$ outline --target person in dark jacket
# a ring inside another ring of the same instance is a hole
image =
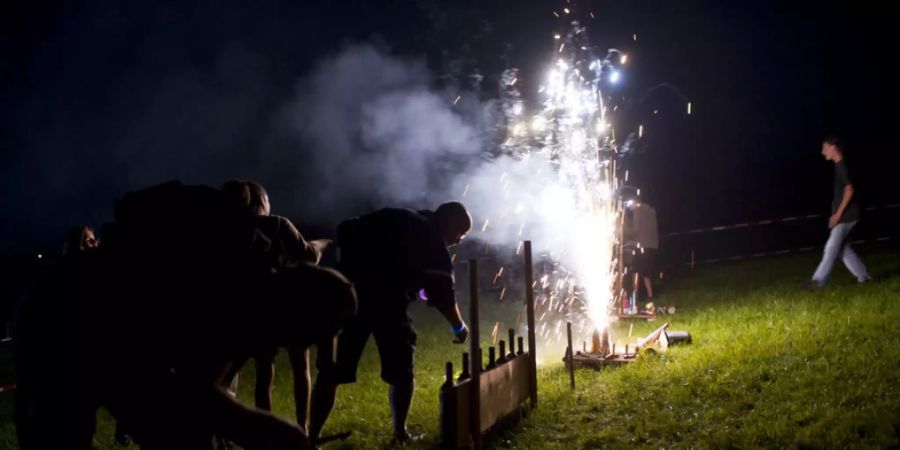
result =
[[[413,357],[417,337],[406,309],[418,291],[422,291],[429,305],[437,309],[449,323],[456,343],[466,342],[468,332],[454,297],[453,265],[447,248],[457,244],[471,230],[472,218],[461,203],[449,202],[441,205],[434,212],[387,208],[342,222],[338,229],[339,269],[355,284],[359,301],[359,313],[356,320],[339,336],[335,355],[320,350],[317,360],[319,372],[313,392],[310,426],[310,437],[316,441],[333,406],[338,385],[355,382],[358,363],[369,337],[373,335],[381,358],[381,377],[389,386],[389,398],[393,420],[393,434],[395,442],[405,442],[411,439],[406,423],[414,391]]]

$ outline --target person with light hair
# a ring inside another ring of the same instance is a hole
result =
[[[223,184],[222,191],[231,202],[251,218],[252,226],[247,228],[253,232],[248,243],[254,266],[263,273],[290,270],[302,264],[318,265],[324,250],[331,240],[307,240],[289,219],[271,214],[271,205],[268,194],[262,185],[251,181],[231,180]],[[294,390],[297,424],[306,431],[311,387],[309,368],[309,344],[287,346],[287,350],[293,374]],[[259,348],[253,355],[247,355],[254,359],[256,368],[255,407],[268,411],[272,411],[272,392],[275,374],[275,359],[279,349],[275,347]],[[235,392],[240,368],[245,361],[237,361],[228,377],[230,392]]]

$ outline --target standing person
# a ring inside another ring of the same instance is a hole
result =
[[[457,244],[471,228],[472,218],[460,202],[443,203],[435,212],[388,208],[342,222],[338,227],[339,268],[355,285],[358,296],[359,312],[355,321],[339,336],[336,356],[319,349],[317,361],[319,372],[313,392],[311,407],[310,436],[315,443],[334,405],[337,385],[355,383],[357,367],[369,337],[374,336],[381,360],[381,377],[389,386],[388,394],[393,420],[393,437],[395,444],[417,439],[408,433],[406,423],[414,393],[414,372],[413,359],[417,335],[407,310],[415,292],[423,288],[429,305],[437,308],[450,324],[457,344],[467,341],[468,332],[454,297],[452,261],[447,248]]]
[[[249,244],[254,266],[263,273],[276,272],[293,269],[304,263],[315,265],[319,263],[323,251],[330,241],[324,240],[307,241],[289,219],[271,214],[271,205],[266,190],[256,182],[233,180],[225,183],[222,190],[231,201],[252,218],[252,237]],[[311,382],[309,372],[309,345],[298,345],[287,347],[294,376],[294,390],[297,422],[300,427],[306,430]],[[275,359],[278,347],[256,350],[252,356],[256,366],[255,406],[269,412],[272,408],[272,390],[275,372]],[[243,361],[239,361],[233,368],[233,374],[229,379],[233,388],[236,383],[238,372]]]
[[[828,226],[831,231],[825,247],[822,259],[808,285],[811,290],[821,289],[827,281],[832,270],[835,261],[840,254],[845,265],[861,284],[871,279],[865,265],[851,247],[848,236],[859,220],[860,216],[860,210],[859,199],[854,187],[844,155],[844,145],[840,138],[833,136],[828,136],[823,140],[821,152],[825,159],[834,163],[834,193]]]
[[[96,426],[95,409],[98,403],[94,398],[98,386],[84,370],[71,370],[72,361],[94,367],[89,361],[73,356],[76,352],[68,351],[72,342],[82,343],[80,334],[77,339],[70,339],[76,327],[89,327],[90,305],[95,299],[93,288],[99,284],[92,281],[96,275],[95,265],[98,255],[94,233],[90,226],[77,226],[66,232],[61,261],[44,269],[18,307],[13,330],[13,355],[16,375],[15,418],[19,448],[26,450],[38,450],[57,447],[57,442],[66,442],[65,448],[91,450],[91,439]],[[51,359],[46,355],[58,355]]]
[[[634,258],[633,266],[634,270],[633,285],[635,299],[637,299],[640,289],[640,282],[642,278],[647,294],[647,299],[651,301],[654,297],[651,277],[656,270],[656,255],[659,245],[657,214],[655,208],[638,198],[633,201],[630,207],[632,214],[632,223],[631,235],[638,245]]]

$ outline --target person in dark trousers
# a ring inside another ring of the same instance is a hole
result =
[[[834,163],[834,193],[828,225],[831,231],[824,250],[822,259],[808,284],[809,288],[813,290],[820,289],[825,286],[836,260],[839,255],[848,269],[861,284],[871,279],[865,265],[850,246],[849,235],[860,219],[860,209],[859,197],[854,187],[844,155],[844,144],[838,137],[830,136],[823,139],[821,152],[825,159]]]
[[[249,245],[256,268],[262,272],[275,272],[292,269],[303,263],[317,265],[321,259],[322,253],[330,241],[326,240],[307,241],[289,219],[271,214],[271,204],[266,190],[258,183],[241,180],[231,180],[224,184],[222,190],[238,207],[252,217],[253,226],[248,228],[253,233]],[[309,346],[291,346],[287,348],[294,376],[294,388],[297,422],[306,431],[310,395]],[[272,410],[272,390],[275,373],[275,359],[278,347],[258,349],[252,356],[255,361],[256,369],[255,403],[257,408],[268,411]],[[233,373],[227,380],[235,380],[243,361],[238,361],[233,368]]]
[[[310,419],[310,437],[315,444],[334,405],[337,385],[355,382],[358,364],[369,337],[374,336],[381,360],[381,377],[389,386],[388,394],[393,420],[393,436],[395,444],[417,439],[407,432],[406,424],[414,389],[413,361],[416,337],[407,309],[416,292],[423,289],[429,305],[436,308],[449,322],[456,344],[467,341],[468,330],[460,314],[454,295],[453,267],[448,247],[458,244],[471,228],[472,218],[461,203],[449,202],[441,205],[434,212],[387,208],[340,223],[338,230],[339,269],[355,284],[358,297],[359,312],[356,319],[338,338],[336,356],[319,349],[317,361],[319,372],[313,392]]]
[[[65,350],[74,339],[66,339],[74,326],[89,326],[89,321],[84,316],[95,298],[91,293],[99,284],[93,281],[97,274],[93,269],[98,256],[95,237],[90,226],[77,226],[66,233],[61,260],[43,270],[18,307],[12,335],[14,365],[16,369],[15,419],[19,447],[24,450],[51,448],[58,442],[68,442],[67,448],[90,450],[91,437],[95,428],[94,412],[96,385],[84,375],[86,371],[68,371],[69,363],[78,359]],[[80,363],[90,363],[82,359]]]

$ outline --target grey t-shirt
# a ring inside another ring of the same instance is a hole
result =
[[[834,194],[830,213],[834,214],[838,209],[843,199],[844,191],[845,187],[852,184],[845,158],[840,161],[835,163],[834,172]],[[841,223],[845,223],[858,221],[860,217],[860,208],[858,199],[858,195],[855,191],[854,194],[846,208],[840,220]]]
[[[633,209],[633,220],[634,238],[642,247],[650,249],[658,249],[659,243],[657,220],[657,216],[655,208],[646,203],[641,203]]]

